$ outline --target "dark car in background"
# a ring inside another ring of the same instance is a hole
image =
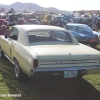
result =
[[[9,23],[9,25],[16,25],[18,21],[18,17],[14,14],[8,14],[6,17],[6,19]]]
[[[92,19],[90,18],[81,17],[78,17],[74,18],[74,23],[86,24],[87,25],[90,27],[92,27]]]
[[[25,24],[25,19],[24,19],[22,14],[20,13],[10,13],[12,14],[7,14],[6,19],[9,23],[10,26],[17,25],[17,24],[22,25],[20,24]]]
[[[26,19],[26,24],[32,24],[39,25],[41,23],[36,19]]]
[[[65,17],[65,18],[68,22],[69,23],[73,22],[74,20],[72,16],[65,14],[61,14],[61,16]]]
[[[52,19],[47,23],[50,25],[62,27],[64,27],[67,23],[68,22],[66,18],[62,16],[56,15],[52,17]]]
[[[98,17],[96,21],[96,26],[100,31],[100,17]]]

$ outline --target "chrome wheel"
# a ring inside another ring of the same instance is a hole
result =
[[[1,56],[1,48],[0,50],[0,58]]]
[[[25,81],[27,79],[27,75],[23,72],[17,60],[15,60],[15,75],[16,79],[18,79],[20,81]]]
[[[19,67],[16,63],[15,68],[15,73],[17,79],[19,76]]]

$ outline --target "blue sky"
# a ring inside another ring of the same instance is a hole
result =
[[[0,3],[1,4],[7,4],[7,5],[11,4],[15,2],[21,2],[26,3],[27,2],[31,3],[35,3],[41,6],[46,7],[55,7],[61,10],[67,10],[71,11],[76,10],[100,10],[100,0],[8,0],[4,1],[6,0],[1,0]]]

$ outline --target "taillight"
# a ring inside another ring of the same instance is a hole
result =
[[[95,42],[95,39],[90,39],[90,42]]]
[[[99,59],[99,65],[100,63],[100,57]]]
[[[38,59],[34,59],[34,60],[33,64],[34,62],[33,66],[34,68],[38,67]]]

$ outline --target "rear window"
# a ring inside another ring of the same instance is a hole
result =
[[[29,31],[28,34],[28,38],[30,43],[39,42],[40,42],[51,41],[49,42],[55,41],[68,42],[72,42],[72,40],[68,32],[58,31]]]
[[[70,28],[70,26],[69,25],[65,25],[64,29],[65,28],[67,30],[71,29]]]
[[[75,29],[77,31],[83,30],[82,29],[82,27],[80,27],[76,26]]]
[[[77,31],[86,30],[88,31],[92,31],[90,27],[88,26],[75,26],[75,30]]]

